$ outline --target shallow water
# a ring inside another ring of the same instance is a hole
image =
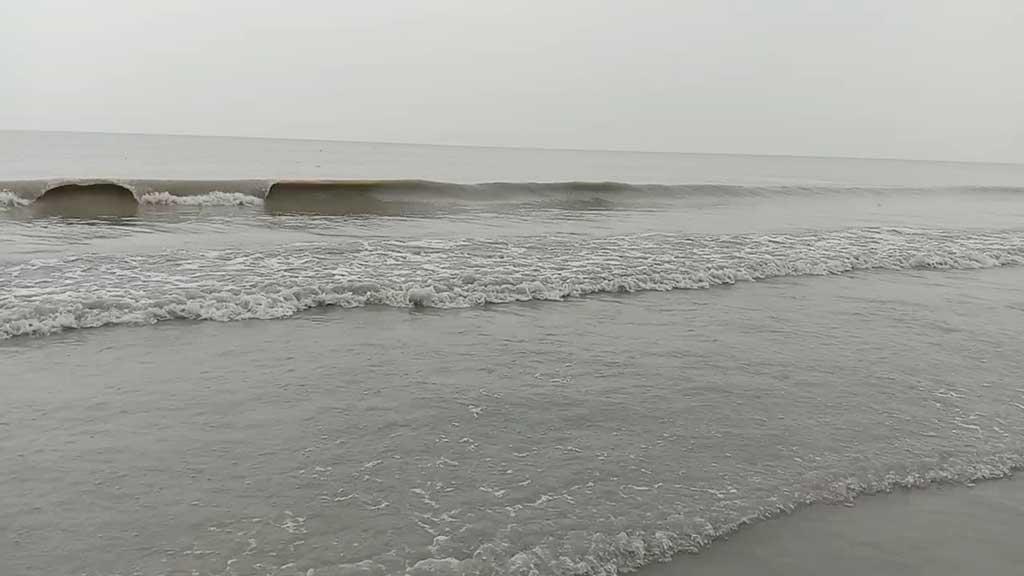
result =
[[[6,382],[3,504],[12,536],[3,555],[13,573],[53,570],[63,573],[273,573],[289,563],[297,573],[344,564],[395,572],[431,566],[431,558],[443,559],[444,570],[510,572],[620,569],[698,545],[747,519],[769,516],[803,502],[844,500],[863,490],[1004,475],[1021,464],[1024,402],[1016,356],[1024,301],[1021,271],[1008,269],[963,273],[869,273],[835,278],[779,280],[722,290],[596,297],[568,302],[452,311],[406,311],[384,308],[314,311],[281,322],[187,323],[74,332],[43,339],[15,339],[3,344],[0,380]]]
[[[332,190],[325,204],[275,207],[250,190],[133,191],[130,216],[39,211],[32,194],[8,192],[0,211],[0,510],[7,529],[0,543],[0,574],[614,574],[708,546],[715,539],[808,504],[848,502],[862,493],[1005,477],[1024,465],[1024,372],[1017,356],[1024,333],[1024,167],[846,160],[485,150],[345,144],[99,136],[10,136],[0,146],[22,155],[0,170],[4,182],[55,177],[152,179],[255,178],[414,178],[441,182],[409,190],[377,185],[356,200]],[[309,167],[322,146],[335,164]],[[452,182],[504,182],[479,188]],[[197,149],[222,162],[196,160]],[[537,188],[541,179],[571,183]]]
[[[851,507],[825,506],[807,508],[791,516],[749,526],[727,540],[715,544],[702,554],[681,556],[672,562],[645,567],[641,576],[715,576],[757,574],[772,576],[889,574],[916,575],[1015,574],[1024,562],[1019,533],[1024,509],[1024,480],[979,483],[971,487],[939,487],[929,490],[901,490],[881,496],[864,498]]]

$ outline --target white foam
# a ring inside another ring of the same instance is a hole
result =
[[[213,191],[208,193],[199,195],[176,195],[166,192],[152,192],[142,195],[139,199],[140,204],[147,205],[176,206],[263,206],[263,200],[258,197],[242,193],[232,192]]]
[[[0,338],[114,324],[144,324],[173,319],[211,320],[276,319],[318,306],[355,307],[369,305],[452,308],[536,300],[555,301],[597,293],[706,288],[775,277],[841,274],[858,270],[965,269],[1024,264],[1024,234],[1017,232],[956,232],[866,229],[791,235],[695,236],[660,234],[582,240],[553,237],[515,239],[503,244],[473,240],[428,242],[368,241],[364,243],[290,245],[261,252],[242,249],[138,255],[87,255],[54,260],[26,262],[0,270],[0,284],[11,288],[0,295]]]
[[[0,209],[16,207],[21,207],[29,205],[31,201],[6,190],[0,190]]]

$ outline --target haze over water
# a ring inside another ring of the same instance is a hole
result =
[[[614,574],[706,547],[713,539],[807,504],[846,502],[863,493],[1005,477],[1024,465],[1024,375],[1018,357],[1024,329],[1024,165],[447,147],[282,140],[0,132],[0,431],[0,515],[8,524],[0,546],[0,574]],[[70,206],[43,192],[66,182],[123,185],[125,193]],[[1024,559],[1006,546],[1006,566]]]

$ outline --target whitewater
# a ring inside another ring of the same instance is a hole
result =
[[[0,545],[0,574],[384,575],[615,575],[666,562],[674,574],[727,562],[708,552],[725,538],[784,533],[788,514],[844,526],[846,506],[906,489],[958,501],[938,486],[968,487],[988,479],[1008,487],[1024,464],[1024,372],[1018,359],[1024,319],[1024,166],[909,161],[536,150],[130,135],[0,132],[0,456],[0,515],[9,525]],[[1009,567],[1024,562],[1015,546],[1004,546],[991,555]],[[993,492],[997,505],[1011,506],[1010,489]],[[1020,529],[994,513],[1000,531]],[[712,563],[685,564],[693,554]]]

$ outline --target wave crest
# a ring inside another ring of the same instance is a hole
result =
[[[215,190],[205,194],[182,196],[172,194],[168,192],[151,192],[143,194],[139,199],[139,203],[145,205],[168,206],[237,206],[254,207],[263,205],[263,200],[259,197],[237,192],[226,192]]]

